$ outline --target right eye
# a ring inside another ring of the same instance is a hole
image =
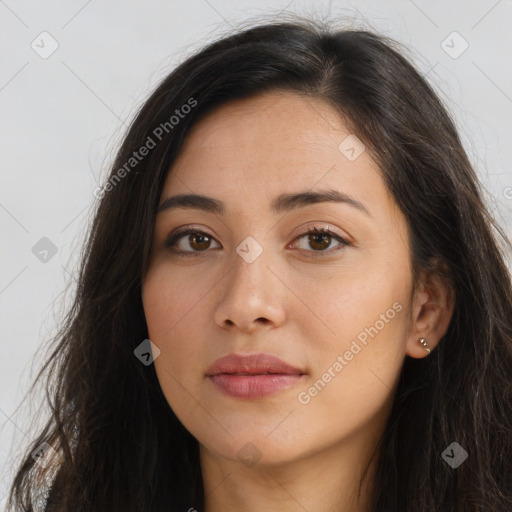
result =
[[[172,249],[174,253],[181,254],[188,253],[187,256],[192,255],[195,253],[204,252],[209,249],[212,241],[216,242],[215,239],[205,232],[195,229],[187,229],[174,233],[166,240],[165,245],[166,247],[171,248],[178,246],[179,250]],[[187,246],[192,248],[192,250],[187,250]]]

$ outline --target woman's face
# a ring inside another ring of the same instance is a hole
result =
[[[387,190],[377,166],[360,142],[349,133],[332,107],[320,101],[282,92],[273,92],[225,104],[200,121],[189,134],[182,151],[167,177],[159,205],[178,195],[201,195],[209,199],[183,201],[173,208],[170,202],[157,214],[150,265],[143,283],[143,302],[150,340],[161,350],[154,363],[161,388],[178,418],[209,453],[248,464],[291,461],[360,439],[372,443],[385,424],[404,357],[411,351],[412,280],[409,242],[406,221]],[[230,355],[273,355],[294,368],[290,373],[260,357],[252,367],[240,362],[217,368],[216,377],[209,369],[218,359]],[[169,247],[165,241],[184,228],[200,232],[179,235]],[[333,234],[313,233],[313,228],[330,230]]]

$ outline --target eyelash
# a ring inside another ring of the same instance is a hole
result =
[[[298,240],[310,234],[326,234],[337,241],[342,245],[336,249],[327,251],[322,250],[314,251],[305,251],[315,253],[315,257],[329,256],[343,249],[344,246],[350,246],[351,244],[339,235],[328,228],[324,227],[317,228],[316,226],[311,229],[297,236],[295,240]],[[216,240],[206,232],[197,229],[187,228],[177,232],[169,236],[165,243],[165,246],[170,249],[183,237],[186,235],[194,234],[205,235],[211,239]],[[173,251],[177,254],[187,257],[191,256],[193,257],[202,253],[208,252],[208,249],[201,251]]]

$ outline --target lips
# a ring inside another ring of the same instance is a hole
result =
[[[302,370],[286,363],[277,357],[261,353],[259,354],[247,355],[231,354],[218,360],[207,370],[206,375],[219,391],[227,395],[234,397],[248,399],[261,398],[289,388],[297,384],[305,374]]]
[[[211,376],[220,374],[243,375],[261,375],[270,374],[293,375],[301,375],[305,373],[299,369],[288,364],[276,357],[268,354],[261,353],[248,355],[236,354],[231,354],[217,360],[206,372],[207,376]]]

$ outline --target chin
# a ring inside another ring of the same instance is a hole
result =
[[[285,443],[283,439],[273,439],[267,436],[268,432],[262,432],[248,429],[242,433],[229,438],[225,437],[221,439],[209,439],[200,442],[206,449],[222,457],[244,465],[248,467],[260,466],[273,466],[286,464],[295,460],[299,459],[305,455],[305,448],[299,439],[287,437]]]

